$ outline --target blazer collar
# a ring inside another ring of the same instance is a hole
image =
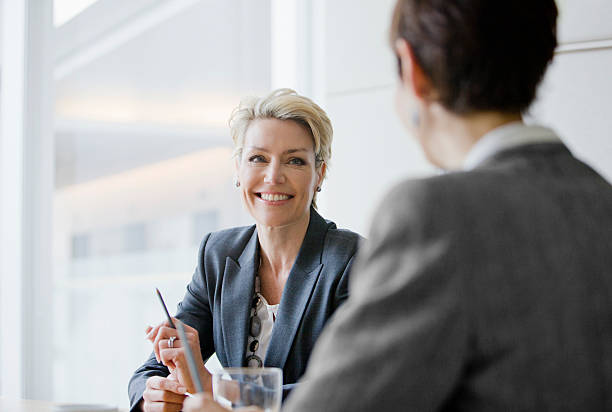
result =
[[[323,265],[322,260],[325,238],[327,231],[334,224],[329,224],[311,207],[310,222],[303,242],[284,289],[277,316],[264,362],[265,366],[284,368],[288,354],[315,286]]]
[[[473,146],[468,153],[463,163],[463,169],[468,170],[472,169],[498,153],[529,145],[548,143],[561,143],[560,139],[554,131],[548,128],[535,125],[526,125],[521,122],[513,122],[496,128],[490,131],[480,138]]]
[[[536,159],[540,156],[546,156],[546,158],[557,155],[573,156],[570,151],[562,142],[552,142],[548,143],[539,143],[522,145],[497,152],[483,161],[475,167],[476,170],[493,166],[501,162],[518,161],[524,161],[528,159]]]
[[[311,208],[309,224],[303,241],[293,266],[290,277],[296,267],[300,268],[302,271],[307,272],[312,270],[322,262],[323,244],[325,237],[330,226],[336,226],[332,223],[326,222],[317,212],[314,208]]]
[[[283,367],[322,266],[323,245],[327,231],[333,224],[328,223],[311,207],[309,224],[303,242],[284,289],[265,361],[265,366]],[[226,262],[222,290],[222,298],[220,307],[226,357],[228,366],[242,366],[245,360],[251,300],[254,292],[254,280],[259,260],[259,246],[256,228],[237,261],[230,257],[226,257]]]
[[[254,226],[253,233],[237,261],[230,257],[226,257],[225,269],[223,278],[221,300],[220,305],[221,321],[227,366],[232,367],[243,366],[246,349],[249,318],[251,302],[254,291],[254,280],[259,260],[259,250],[256,230]]]

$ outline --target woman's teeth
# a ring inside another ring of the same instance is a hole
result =
[[[280,201],[289,199],[289,195],[279,194],[270,194],[262,193],[261,196],[262,199],[268,201]]]

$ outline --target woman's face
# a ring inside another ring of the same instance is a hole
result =
[[[309,218],[309,210],[316,187],[321,183],[325,166],[316,169],[313,137],[304,127],[291,120],[265,119],[257,119],[250,124],[245,134],[242,155],[236,162],[237,173],[244,204],[257,223],[265,226],[280,227],[297,223]]]

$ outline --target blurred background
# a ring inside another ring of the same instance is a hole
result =
[[[395,118],[393,99],[396,80],[395,61],[386,40],[394,0],[0,0],[0,330],[0,393],[4,396],[72,402],[96,402],[128,407],[127,382],[152,349],[144,337],[144,328],[163,319],[153,288],[159,287],[172,310],[180,300],[196,264],[198,243],[207,232],[231,226],[252,224],[232,184],[233,168],[227,119],[243,95],[260,95],[278,87],[290,87],[316,100],[329,114],[335,129],[332,160],[319,202],[321,214],[341,226],[367,235],[369,219],[383,193],[400,179],[436,174]],[[612,25],[612,3],[605,0],[560,1],[559,49],[528,120],[554,127],[575,153],[612,181]]]

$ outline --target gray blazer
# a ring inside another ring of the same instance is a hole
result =
[[[350,297],[326,328],[313,353],[303,382],[284,405],[291,412],[325,411],[612,411],[612,186],[571,154],[563,144],[536,144],[500,152],[475,170],[404,182],[393,189],[380,206],[371,231],[371,240],[362,247],[351,278]]]
[[[310,222],[302,245],[285,286],[265,359],[264,366],[283,368],[283,389],[286,394],[303,374],[312,349],[326,322],[348,295],[348,277],[360,237],[353,232],[337,229],[334,223],[323,219],[315,210],[311,209]],[[250,303],[254,292],[254,276],[259,257],[257,231],[255,226],[230,229],[208,234],[201,243],[197,268],[183,300],[178,306],[177,318],[198,330],[203,359],[208,359],[215,351],[223,367],[245,366]],[[129,394],[132,408],[141,400],[147,378],[154,375],[167,376],[169,372],[166,367],[157,363],[153,354],[135,373],[129,383]]]

